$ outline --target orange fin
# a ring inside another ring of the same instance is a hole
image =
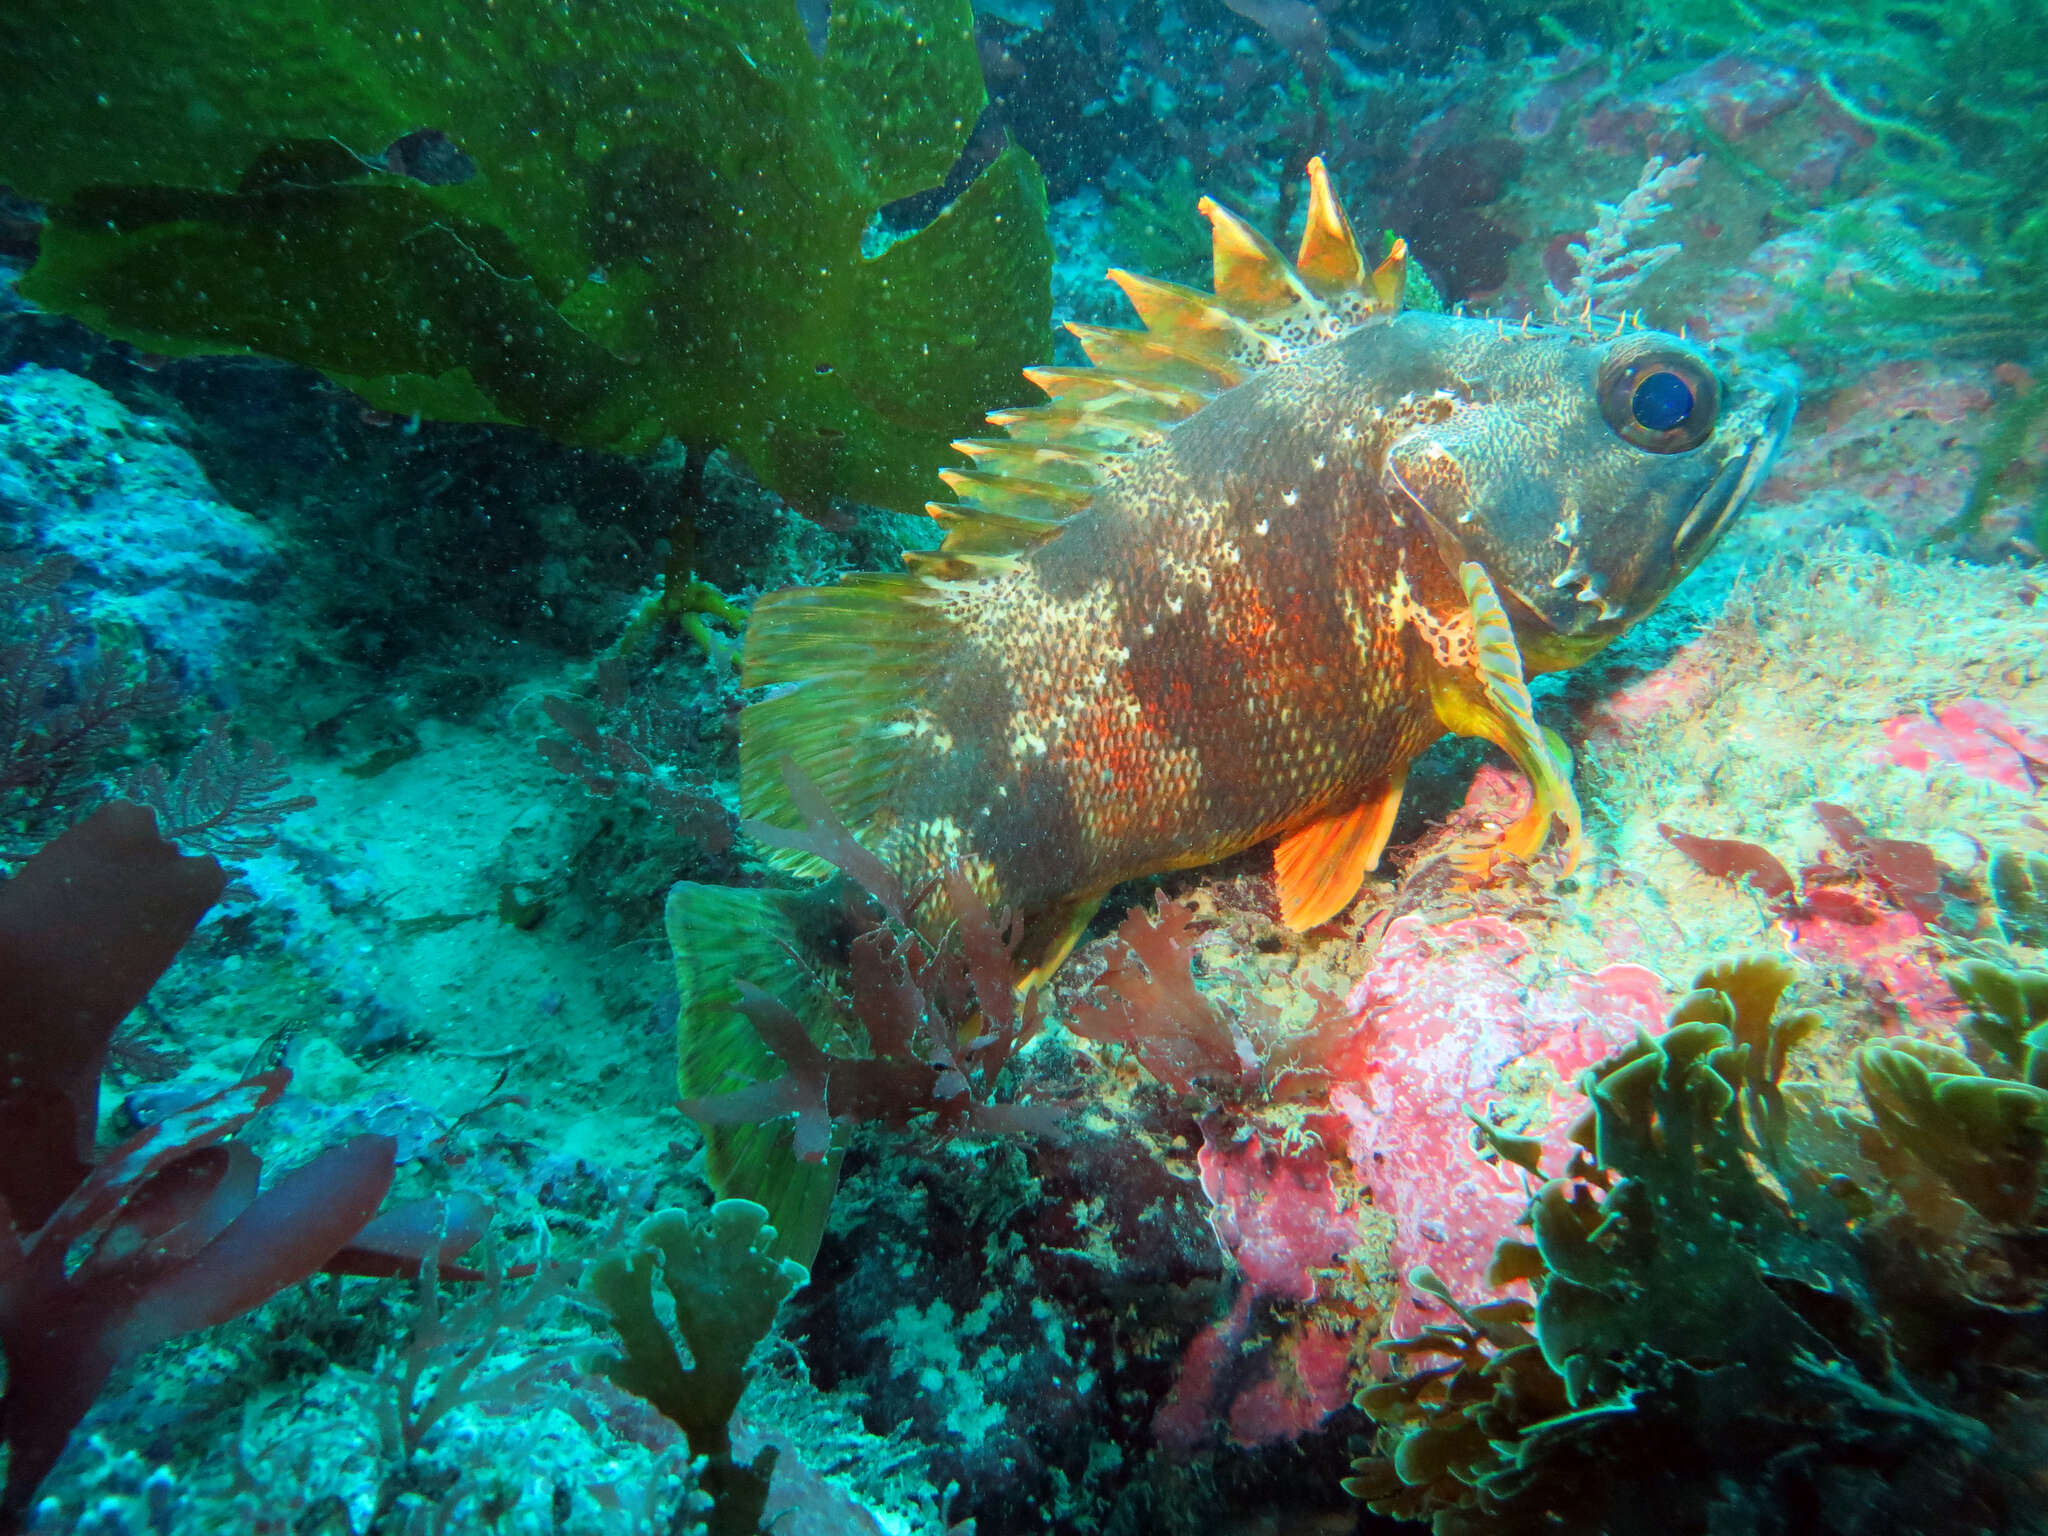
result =
[[[1469,603],[1476,650],[1474,676],[1433,690],[1436,713],[1447,731],[1490,740],[1507,752],[1531,783],[1531,806],[1491,848],[1453,859],[1470,874],[1489,871],[1500,853],[1527,862],[1546,844],[1555,823],[1562,823],[1566,873],[1578,867],[1582,848],[1582,814],[1570,781],[1571,757],[1562,740],[1536,722],[1512,625],[1484,567],[1468,560],[1457,571]]]
[[[1198,203],[1198,210],[1212,226],[1213,287],[1218,299],[1255,315],[1313,301],[1314,296],[1281,253],[1264,236],[1229,209],[1204,196]]]
[[[1279,887],[1282,921],[1294,931],[1306,931],[1334,918],[1353,900],[1368,873],[1376,869],[1394,823],[1405,786],[1405,767],[1351,808],[1320,819],[1283,837],[1275,847],[1275,869]]]
[[[1365,280],[1365,267],[1349,222],[1332,189],[1324,162],[1320,156],[1311,159],[1306,167],[1310,185],[1310,200],[1296,266],[1299,276],[1320,293],[1357,291]]]
[[[1384,312],[1398,313],[1404,305],[1408,248],[1406,239],[1395,239],[1386,257],[1373,271],[1369,280],[1376,304]]]

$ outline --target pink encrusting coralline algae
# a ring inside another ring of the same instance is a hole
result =
[[[1205,1440],[1217,1418],[1225,1420],[1232,1439],[1247,1445],[1298,1437],[1348,1402],[1352,1391],[1350,1343],[1343,1334],[1309,1317],[1298,1317],[1249,1367],[1243,1359],[1256,1307],[1269,1303],[1309,1304],[1319,1293],[1318,1271],[1332,1269],[1358,1241],[1360,1212],[1338,1195],[1326,1151],[1311,1142],[1297,1147],[1269,1146],[1256,1134],[1234,1141],[1216,1125],[1206,1125],[1198,1164],[1217,1239],[1241,1274],[1231,1312],[1199,1333],[1185,1352],[1175,1387],[1153,1420],[1154,1433],[1168,1446],[1186,1450]]]
[[[2048,738],[2022,728],[1999,707],[1981,700],[1966,700],[1935,711],[1903,713],[1882,725],[1887,744],[1881,755],[1903,767],[1925,772],[1949,769],[2031,795],[2048,776]]]
[[[1411,914],[1392,923],[1371,967],[1346,1000],[1359,1014],[1361,1028],[1334,1073],[1330,1103],[1348,1125],[1348,1153],[1378,1205],[1395,1223],[1391,1257],[1397,1275],[1426,1264],[1458,1295],[1482,1294],[1487,1264],[1497,1243],[1515,1232],[1530,1193],[1521,1169],[1481,1160],[1468,1114],[1500,1117],[1506,1128],[1557,1149],[1584,1105],[1575,1088],[1578,1075],[1662,1020],[1668,1002],[1662,979],[1642,965],[1620,961],[1590,973],[1550,970],[1527,931],[1495,915],[1476,915],[1434,924]],[[1404,1296],[1391,1323],[1395,1335],[1410,1334],[1438,1310],[1428,1297]]]

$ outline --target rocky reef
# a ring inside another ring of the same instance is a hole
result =
[[[56,1533],[1156,1533],[2033,1532],[2048,1501],[2048,629],[2040,195],[2048,34],[2022,0],[1927,6],[1242,0],[849,0],[833,3],[58,6],[29,0],[0,21],[0,1288],[0,1529]],[[676,981],[662,913],[677,882],[793,898],[736,795],[740,650],[762,592],[898,567],[953,439],[1031,394],[1018,369],[1081,360],[1049,318],[1123,323],[1105,265],[1204,283],[1204,194],[1285,235],[1318,152],[1369,246],[1408,241],[1413,306],[1682,328],[1736,366],[1796,370],[1804,405],[1771,479],[1693,577],[1596,662],[1533,685],[1535,715],[1571,753],[1587,851],[1472,872],[1459,850],[1521,814],[1528,789],[1477,743],[1443,743],[1417,764],[1383,867],[1335,922],[1290,932],[1260,852],[1118,889],[1049,988],[1016,1003],[1003,912],[924,936],[829,817],[804,834],[846,869],[813,920],[845,965],[803,1019],[754,1005],[756,1083],[676,1074]],[[803,1230],[720,1193],[736,1145],[760,1135],[832,1165]]]

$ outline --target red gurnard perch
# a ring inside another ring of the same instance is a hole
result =
[[[1559,825],[1575,859],[1579,823],[1564,751],[1532,718],[1526,675],[1578,663],[1642,617],[1693,567],[1762,477],[1793,413],[1793,393],[1678,337],[1610,321],[1564,328],[1403,310],[1405,245],[1369,270],[1317,160],[1303,241],[1294,262],[1213,202],[1214,294],[1113,270],[1145,329],[1073,328],[1093,366],[1030,371],[1049,403],[992,415],[1005,436],[957,444],[971,464],[943,475],[957,499],[930,509],[948,531],[939,550],[905,554],[907,570],[768,594],[750,619],[743,682],[771,691],[741,717],[741,804],[759,822],[800,826],[788,782],[800,774],[909,890],[928,891],[917,921],[935,933],[950,923],[940,871],[959,866],[992,910],[1020,913],[1030,982],[1056,969],[1108,889],[1135,876],[1204,864],[1272,839],[1283,919],[1303,930],[1341,913],[1383,852],[1412,759],[1446,731],[1495,741],[1534,784],[1531,810],[1480,858],[1533,855]],[[685,1094],[729,1087],[742,1055],[773,1072],[733,1007],[735,897],[682,885],[669,906],[682,995]],[[785,868],[820,870],[817,859],[783,850]]]

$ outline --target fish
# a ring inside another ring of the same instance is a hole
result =
[[[1537,325],[1406,307],[1406,244],[1369,267],[1321,159],[1314,159],[1302,242],[1292,262],[1250,224],[1210,199],[1212,292],[1111,269],[1141,328],[1069,325],[1089,364],[1026,370],[1045,402],[991,414],[1001,434],[956,443],[966,466],[941,472],[953,498],[927,509],[944,532],[936,549],[906,551],[903,569],[763,595],[748,622],[742,685],[766,691],[740,715],[740,806],[759,827],[800,829],[814,796],[921,901],[916,923],[936,935],[950,922],[943,872],[961,870],[990,910],[1016,914],[1024,988],[1041,987],[1071,951],[1105,894],[1125,880],[1208,864],[1270,841],[1280,919],[1303,932],[1343,913],[1384,854],[1413,760],[1446,732],[1492,741],[1530,781],[1529,810],[1470,858],[1478,871],[1557,846],[1566,868],[1580,857],[1581,820],[1564,743],[1536,722],[1527,679],[1583,662],[1643,618],[1696,566],[1765,476],[1797,406],[1789,382],[1628,318]],[[685,1054],[686,1095],[733,1066],[732,945],[714,939],[719,903],[700,887],[671,899],[669,928],[686,1001],[715,1017]],[[793,872],[822,871],[814,851],[790,846],[771,858]],[[783,898],[752,891],[757,927]]]

